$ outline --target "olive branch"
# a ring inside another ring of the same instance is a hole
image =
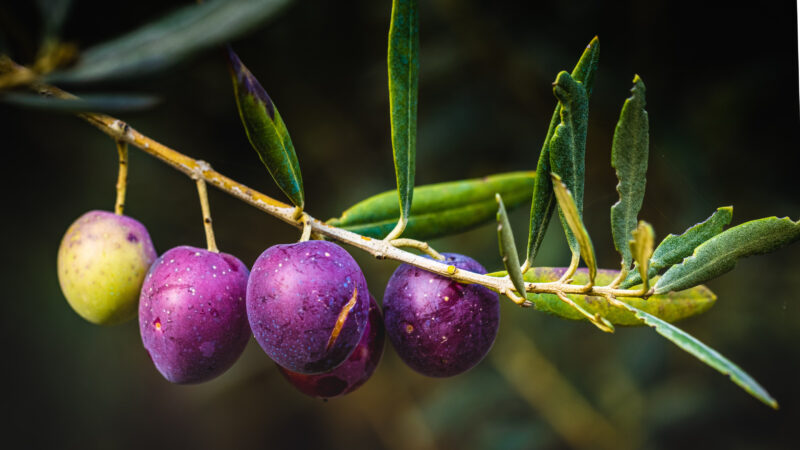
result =
[[[50,42],[32,67],[20,66],[4,55],[0,60],[0,88],[4,101],[31,106],[70,110],[114,139],[121,157],[115,212],[123,212],[128,144],[138,148],[195,180],[199,190],[210,248],[214,247],[207,202],[203,201],[207,183],[303,231],[301,239],[328,238],[356,247],[378,258],[406,263],[459,282],[482,285],[508,297],[517,305],[534,307],[570,319],[585,319],[603,331],[614,332],[614,325],[648,325],[686,351],[727,376],[764,403],[777,408],[777,403],[754,379],[718,353],[668,322],[707,310],[717,297],[701,284],[732,269],[739,258],[769,252],[800,239],[800,221],[774,217],[755,220],[724,230],[731,219],[732,208],[726,206],[680,235],[669,235],[656,247],[653,227],[637,218],[644,195],[649,139],[643,80],[634,76],[632,94],[624,103],[612,145],[612,164],[618,176],[619,201],[611,208],[612,236],[622,259],[619,272],[599,271],[591,239],[583,223],[584,170],[588,106],[599,56],[599,39],[591,40],[572,72],[561,71],[553,84],[557,103],[534,173],[506,174],[485,179],[414,188],[418,60],[418,14],[415,0],[394,0],[389,35],[388,66],[393,153],[398,190],[364,200],[346,211],[341,217],[322,222],[304,211],[305,199],[298,160],[285,123],[265,90],[229,46],[227,54],[239,113],[250,141],[264,165],[292,204],[285,203],[252,189],[214,170],[208,163],[191,158],[139,132],[125,122],[108,115],[86,111],[105,110],[110,100],[78,97],[54,86],[60,81],[99,80],[130,72],[164,68],[168,62],[231,39],[236,33],[271,15],[284,2],[265,0],[246,7],[235,2],[210,2],[177,12],[128,35],[84,52],[77,65],[58,71],[75,57],[73,48]],[[506,271],[484,275],[440,262],[441,256],[424,240],[457,232],[489,220],[497,218],[500,249]],[[548,223],[557,208],[572,255],[570,266],[563,271],[535,266],[535,259]],[[514,207],[528,198],[533,198],[525,262],[521,265],[503,199]],[[172,33],[171,46],[158,45],[166,28]],[[224,17],[229,25],[207,33],[209,26]],[[147,104],[147,99],[128,98],[126,103]],[[432,257],[428,258],[402,249],[414,248]],[[34,92],[34,97],[20,92],[22,88]],[[577,268],[583,259],[587,270]]]

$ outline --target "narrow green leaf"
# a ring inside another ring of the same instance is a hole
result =
[[[520,295],[524,296],[526,291],[516,246],[506,210],[500,194],[496,194],[496,200],[498,204],[497,220],[498,224],[497,228],[498,234],[499,250],[505,267],[515,288]]]
[[[304,208],[304,194],[303,183],[298,161],[289,133],[276,107],[259,82],[229,47],[228,55],[237,107],[249,141],[273,178],[294,205]]]
[[[551,173],[555,195],[567,226],[575,238],[581,255],[588,267],[590,276],[590,281],[594,282],[595,277],[597,270],[597,266],[593,246],[590,238],[582,220],[575,201],[571,193],[558,175]]]
[[[532,264],[543,240],[556,204],[551,181],[549,176],[551,172],[550,163],[550,153],[549,149],[551,140],[556,128],[560,122],[560,104],[557,104],[551,119],[539,157],[536,171],[537,179],[533,194],[531,209],[527,250],[527,260]],[[599,40],[596,36],[587,46],[571,74],[574,79],[583,83],[588,97],[591,93],[597,65],[599,60]]]
[[[669,234],[657,247],[649,263],[648,275],[651,279],[660,271],[680,262],[692,253],[697,246],[718,234],[731,222],[733,208],[729,206],[719,208],[706,220],[689,228],[681,235]],[[638,270],[630,273],[620,286],[624,289],[642,282],[641,275]]]
[[[630,252],[638,265],[640,274],[643,280],[643,287],[646,292],[649,288],[649,278],[647,274],[649,261],[653,253],[654,239],[654,232],[652,226],[646,222],[640,221],[636,229],[631,232],[633,240],[629,241]]]
[[[37,4],[39,8],[42,18],[42,34],[45,40],[51,39],[57,36],[60,32],[64,22],[68,14],[72,0],[37,0]]]
[[[714,305],[717,297],[706,287],[702,285],[682,291],[650,296],[646,299],[631,297],[617,299],[669,322],[673,322],[703,313]],[[637,318],[633,312],[615,307],[604,297],[568,294],[569,299],[593,314],[599,314],[615,325],[624,326],[641,326],[642,322]],[[568,320],[585,320],[584,316],[552,294],[540,294],[528,293],[526,297],[536,309]],[[524,281],[534,283],[543,283],[558,280],[565,272],[566,268],[535,267],[524,273]],[[620,273],[616,270],[599,269],[594,282],[598,285],[606,285],[611,283]],[[574,283],[585,284],[589,281],[588,269],[581,268],[573,275]],[[488,275],[501,277],[506,276],[508,272],[502,271]]]
[[[732,270],[739,258],[770,252],[800,239],[800,221],[795,222],[787,218],[770,217],[747,222],[731,228],[715,236],[697,247],[691,256],[685,259],[681,264],[673,266],[663,275],[655,286],[655,292],[660,293],[687,288],[707,281]]]
[[[149,108],[157,104],[159,100],[155,97],[146,95],[124,94],[84,94],[76,99],[64,99],[49,97],[43,97],[37,94],[18,92],[9,92],[0,96],[0,101],[22,107],[68,113],[83,112],[93,112],[104,113],[137,111]]]
[[[426,240],[462,232],[493,220],[497,210],[495,192],[502,195],[509,210],[530,200],[535,180],[535,172],[514,172],[480,178],[415,187],[412,207],[404,236],[415,239]],[[383,238],[391,231],[397,222],[400,214],[396,191],[387,191],[364,200],[347,209],[340,218],[332,219],[326,223],[372,238]]]
[[[418,26],[419,20],[416,0],[393,0],[388,51],[388,69],[392,144],[400,207],[400,222],[407,222],[411,208],[414,190],[415,161],[417,128],[417,105],[418,99],[419,43]],[[403,225],[398,223],[398,228],[401,232]]]
[[[566,72],[562,71],[558,76],[554,85],[554,92],[559,101],[561,121],[554,133],[550,143],[550,163],[552,172],[559,175],[574,198],[578,218],[582,217],[585,168],[585,149],[588,115],[588,99],[585,89],[581,83],[576,81]],[[570,248],[574,254],[580,251],[578,242],[566,220],[564,212],[560,209],[559,214]]]
[[[130,77],[164,69],[199,51],[215,46],[253,29],[272,16],[287,4],[288,0],[211,0],[198,5],[188,5],[180,9],[125,35],[85,50],[77,64],[67,70],[54,73],[45,78],[49,82],[89,82],[115,78]]]
[[[772,408],[777,409],[778,405],[776,400],[757,382],[753,378],[732,362],[707,345],[682,330],[647,312],[641,310],[629,304],[625,304],[626,308],[647,325],[653,328],[660,334],[710,367],[727,376],[737,385],[756,398]]]
[[[645,109],[645,86],[637,74],[633,80],[632,96],[625,101],[615,131],[612,147],[611,163],[616,172],[619,182],[616,188],[619,194],[619,200],[611,207],[611,221],[614,244],[622,257],[624,268],[629,269],[633,259],[628,244],[631,233],[637,226],[637,218],[644,198],[649,149],[649,134],[648,115]]]

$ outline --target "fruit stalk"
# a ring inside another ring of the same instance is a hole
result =
[[[121,141],[116,141],[119,157],[119,166],[118,177],[116,187],[115,215],[123,215],[126,193],[128,158],[128,146],[127,142]]]
[[[207,194],[206,182],[201,178],[197,178],[196,182],[203,218],[203,222],[206,236],[207,248],[210,252],[218,253],[219,251],[215,241],[209,204]]]
[[[301,230],[305,222],[297,217],[295,208],[248,187],[214,170],[206,164],[181,153],[137,131],[123,121],[107,115],[95,113],[80,113],[79,116],[117,141],[126,142],[157,158],[193,179],[201,179],[219,189]],[[312,233],[354,246],[379,259],[390,259],[409,264],[462,283],[483,285],[497,292],[512,290],[513,286],[507,277],[495,277],[458,269],[453,266],[399,249],[387,241],[374,239],[331,226],[306,214]],[[569,294],[580,294],[592,296],[643,297],[640,290],[619,289],[608,286],[589,286],[568,284],[565,280],[541,283],[526,283],[526,291],[532,293]],[[76,98],[71,94],[55,87],[40,83],[31,86],[42,95],[63,98]]]

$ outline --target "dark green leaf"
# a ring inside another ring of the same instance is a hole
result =
[[[62,27],[71,6],[72,0],[36,0],[41,14],[43,23],[42,27],[44,39],[49,39],[56,36],[60,33]]]
[[[706,220],[689,228],[681,235],[670,234],[657,246],[649,264],[648,275],[651,279],[660,271],[680,262],[692,253],[697,246],[721,232],[731,221],[733,207],[721,207]],[[638,271],[633,271],[619,286],[624,289],[642,282],[642,278]]]
[[[49,97],[44,97],[39,95],[19,92],[10,92],[0,96],[0,101],[22,107],[69,113],[80,112],[95,112],[102,113],[135,111],[147,109],[158,103],[158,99],[154,96],[122,94],[86,94],[77,99],[64,99]]]
[[[417,127],[418,76],[419,66],[418,56],[419,48],[417,0],[393,0],[390,31],[389,32],[388,66],[392,144],[400,207],[400,219],[396,234],[400,234],[408,219],[411,207],[414,190],[415,162]]]
[[[86,50],[76,65],[64,71],[54,73],[46,78],[49,82],[85,82],[116,78],[129,77],[164,69],[197,52],[223,43],[256,27],[281,9],[289,0],[213,0],[197,5],[188,5],[130,33]]]
[[[647,325],[652,327],[660,334],[684,350],[724,375],[729,376],[732,381],[759,400],[771,407],[777,409],[778,405],[776,401],[761,385],[735,364],[727,359],[716,351],[682,330],[642,310],[638,309],[632,305],[626,304],[625,307],[636,315],[636,317]]]
[[[681,264],[673,266],[664,274],[655,286],[655,292],[660,293],[687,288],[704,282],[732,270],[739,258],[770,252],[800,239],[800,221],[795,222],[787,218],[770,217],[744,223],[720,233],[697,247],[691,256],[685,259]]]
[[[654,237],[654,232],[652,226],[646,222],[640,221],[636,229],[631,232],[633,240],[629,241],[629,250],[638,266],[640,274],[643,280],[643,288],[646,292],[649,288],[649,278],[647,275],[649,261],[653,253]]]
[[[532,264],[542,242],[556,204],[550,177],[551,170],[550,165],[550,155],[549,148],[551,139],[556,128],[560,122],[560,105],[556,105],[539,157],[536,171],[537,179],[533,194],[527,249],[527,261]],[[599,58],[599,41],[596,36],[588,45],[572,72],[572,77],[576,80],[583,83],[588,97],[591,93],[594,77]]]
[[[535,172],[513,172],[481,178],[434,184],[415,188],[410,217],[404,235],[410,238],[426,240],[462,232],[491,221],[496,215],[497,208],[495,192],[502,195],[509,210],[529,201],[535,179]],[[371,238],[383,238],[393,229],[400,215],[396,191],[387,191],[364,200],[346,210],[340,218],[328,220],[328,224],[346,229]]]
[[[295,205],[302,208],[304,204],[304,194],[303,183],[298,161],[289,133],[276,107],[259,82],[243,64],[230,47],[228,53],[236,101],[241,119],[250,142],[269,172],[280,188]]]
[[[628,270],[632,263],[632,256],[628,244],[632,231],[637,227],[637,217],[644,199],[649,148],[649,135],[648,116],[645,110],[645,85],[637,75],[633,80],[632,96],[625,101],[615,131],[613,140],[611,162],[619,181],[617,188],[620,200],[611,207],[612,234],[615,246],[622,256],[623,266]]]
[[[597,269],[595,255],[592,243],[581,217],[578,211],[576,203],[570,192],[557,174],[551,174],[555,195],[557,199],[560,211],[569,230],[575,238],[579,249],[580,254],[586,263],[589,270],[590,277],[590,281],[594,282]]]
[[[618,298],[618,300],[654,315],[668,322],[672,322],[703,313],[714,305],[717,297],[706,287],[701,285],[683,291],[651,296],[647,299],[631,297]],[[634,313],[616,307],[603,297],[570,294],[566,295],[577,304],[593,314],[598,313],[615,325],[626,326],[641,326],[641,322]],[[528,293],[526,298],[533,303],[536,309],[570,320],[587,320],[582,314],[561,300],[555,294],[540,294]],[[564,274],[565,268],[536,267],[527,271],[524,275],[525,282],[540,283],[556,281]],[[599,269],[594,282],[598,285],[608,285],[619,275],[619,271]],[[577,270],[573,278],[576,284],[586,284],[589,280],[588,269],[582,268]],[[504,271],[490,274],[492,276],[504,276],[508,274]]]
[[[500,194],[496,194],[496,200],[498,204],[497,220],[498,224],[497,230],[498,234],[499,250],[505,267],[515,288],[520,295],[524,296],[526,291],[516,246],[506,210]]]
[[[582,217],[585,168],[585,149],[588,115],[588,99],[585,89],[581,83],[576,81],[566,72],[562,71],[558,76],[554,85],[554,92],[559,101],[561,121],[554,133],[550,143],[550,159],[551,171],[560,176],[575,201],[578,217]],[[571,249],[574,255],[580,251],[578,242],[566,220],[563,210],[559,209],[559,215]]]

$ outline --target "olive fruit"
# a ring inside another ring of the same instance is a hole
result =
[[[466,285],[404,263],[393,274],[388,283],[383,299],[386,333],[401,359],[414,370],[431,377],[448,377],[467,371],[481,361],[493,344],[499,327],[499,303],[497,294],[482,285]],[[443,254],[446,259],[445,263],[463,269],[483,274],[487,271],[475,260],[459,254]]]
[[[203,382],[220,375],[233,365],[243,351],[250,336],[250,330],[246,314],[245,299],[248,269],[242,262],[232,255],[186,246],[180,246],[167,251],[152,266],[143,285],[139,305],[139,327],[143,344],[159,372],[170,382],[182,384]]]
[[[62,239],[58,253],[57,264],[58,279],[63,293],[71,307],[83,318],[95,324],[117,324],[133,318],[136,313],[140,290],[146,274],[157,255],[147,230],[141,223],[132,218],[105,211],[86,212],[71,225]]]
[[[361,338],[355,349],[343,363],[329,372],[309,375],[293,372],[278,366],[279,370],[288,381],[300,391],[312,397],[325,398],[330,398],[344,395],[354,391],[365,383],[371,376],[375,370],[383,354],[385,337],[383,318],[375,299],[370,294],[369,318]]]
[[[363,273],[353,258],[338,245],[324,241],[307,241],[298,243],[275,245],[264,251],[255,262],[247,286],[247,313],[255,338],[270,358],[279,365],[291,371],[306,374],[327,372],[344,362],[356,347],[367,324],[369,305],[369,294]]]

